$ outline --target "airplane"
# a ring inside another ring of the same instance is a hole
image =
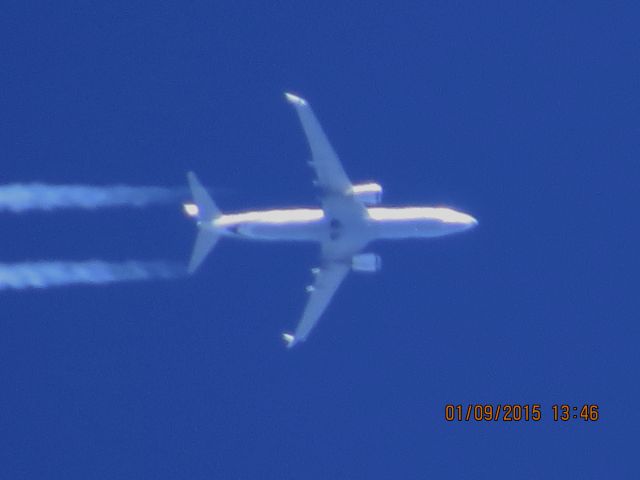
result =
[[[382,187],[377,183],[352,184],[308,102],[299,96],[285,92],[286,98],[296,111],[307,139],[312,158],[309,163],[315,172],[314,184],[317,188],[321,208],[297,208],[253,211],[223,214],[192,171],[187,174],[194,203],[184,203],[185,213],[197,220],[198,233],[188,268],[189,273],[194,273],[220,239],[224,237],[271,241],[294,241],[315,242],[320,245],[321,257],[318,267],[312,269],[314,283],[306,287],[309,297],[301,318],[294,332],[281,334],[289,349],[306,340],[349,271],[364,272],[375,272],[381,269],[381,259],[377,254],[362,251],[371,241],[384,239],[433,238],[467,230],[479,224],[473,216],[450,208],[417,206],[401,207],[381,207]]]

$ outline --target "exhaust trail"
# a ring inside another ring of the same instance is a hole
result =
[[[172,279],[186,275],[186,269],[182,264],[165,261],[139,261],[109,262],[97,260],[79,262],[61,261],[43,261],[7,264],[0,263],[0,290],[12,289],[19,290],[34,288],[42,289],[59,286],[74,285],[101,285],[120,282],[153,280],[160,279]]]
[[[91,209],[128,206],[140,208],[155,204],[165,204],[180,200],[185,195],[185,189],[148,186],[111,185],[103,186],[79,185],[54,185],[38,183],[18,184],[0,185],[0,212],[5,211],[19,213],[31,210],[52,210],[66,208]]]

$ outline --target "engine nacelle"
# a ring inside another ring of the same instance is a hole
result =
[[[381,269],[381,259],[378,255],[371,253],[364,253],[362,254],[354,255],[352,258],[352,268],[354,271],[372,273],[376,272]]]
[[[352,188],[352,193],[354,197],[355,197],[367,205],[376,205],[381,203],[383,190],[380,184],[374,183],[369,183],[365,184],[355,185]]]

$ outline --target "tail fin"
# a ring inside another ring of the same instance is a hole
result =
[[[196,240],[192,255],[188,267],[188,271],[190,274],[196,271],[208,254],[214,247],[221,236],[212,222],[222,214],[206,190],[201,184],[193,172],[188,172],[187,177],[195,205],[195,209],[191,210],[187,209],[187,212],[197,217],[198,221],[198,231]]]

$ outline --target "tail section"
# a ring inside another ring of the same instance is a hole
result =
[[[209,230],[198,227],[200,228],[198,232],[195,244],[188,267],[188,273],[190,274],[194,273],[205,259],[210,251],[214,248],[220,237],[220,235],[214,230]]]
[[[190,274],[196,271],[221,237],[213,222],[217,218],[222,214],[206,190],[201,184],[193,172],[188,172],[187,177],[193,198],[194,204],[185,204],[184,208],[189,215],[197,218],[198,231],[196,240],[192,255],[188,267],[188,271]]]
[[[195,204],[197,207],[196,213],[199,221],[210,221],[220,216],[222,213],[217,206],[206,190],[199,181],[194,172],[187,172],[187,177],[189,185]]]

